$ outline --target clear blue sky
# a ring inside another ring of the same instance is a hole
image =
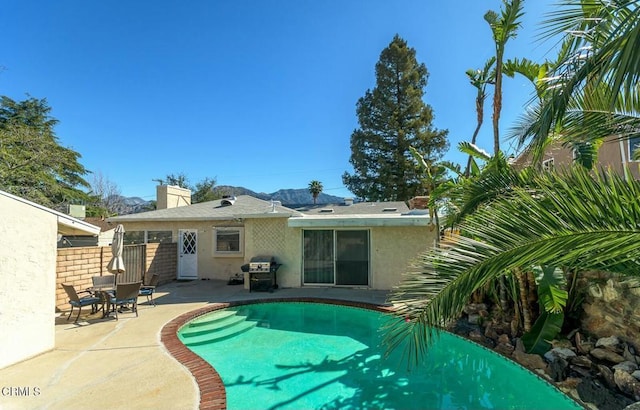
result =
[[[235,185],[266,193],[282,188],[306,188],[310,180],[321,180],[328,195],[351,196],[340,180],[344,171],[351,171],[349,137],[357,125],[354,105],[367,89],[375,87],[374,65],[397,32],[417,52],[417,61],[425,63],[430,74],[424,100],[434,108],[436,128],[449,129],[450,151],[444,158],[462,164],[466,159],[455,149],[458,141],[469,140],[475,125],[474,88],[470,86],[464,71],[481,67],[494,51],[490,30],[482,15],[489,9],[500,9],[501,0],[438,1],[434,0],[195,0],[189,1],[3,0],[0,18],[3,46],[0,55],[0,94],[20,101],[29,95],[47,100],[60,124],[55,128],[61,144],[81,153],[80,162],[91,171],[102,174],[119,187],[123,195],[155,198],[155,179],[184,172],[193,184],[211,176],[220,185]],[[518,36],[508,44],[506,57],[553,58],[552,43],[537,40],[545,14],[554,9],[553,0],[526,0],[523,27]],[[505,80],[502,134],[506,133],[531,97],[533,88],[523,77]],[[486,101],[485,125],[477,143],[488,151],[492,150],[490,99]]]

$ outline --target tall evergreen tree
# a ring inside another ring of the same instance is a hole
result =
[[[49,115],[51,110],[45,99],[30,98],[24,101],[15,101],[3,95],[0,99],[0,189],[46,206],[59,208],[66,203],[85,203],[89,197],[82,189],[87,189],[90,185],[83,177],[89,172],[78,162],[80,153],[60,145],[54,131],[54,127],[58,121]]]
[[[447,130],[437,130],[432,127],[433,115],[432,108],[422,100],[427,82],[428,72],[426,66],[417,62],[415,50],[407,45],[406,41],[396,35],[388,47],[383,50],[376,66],[376,87],[372,90],[367,90],[364,96],[357,101],[356,111],[360,127],[352,133],[350,142],[351,150],[350,162],[354,170],[353,174],[345,172],[342,178],[348,189],[361,199],[372,201],[381,200],[407,200],[421,192],[420,172],[410,152],[410,146],[425,154],[425,159],[436,162],[448,148]]]

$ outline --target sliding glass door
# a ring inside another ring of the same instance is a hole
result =
[[[303,284],[330,284],[352,286],[367,286],[369,275],[369,232],[365,230],[304,230],[303,235]]]

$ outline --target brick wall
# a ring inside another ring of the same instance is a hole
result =
[[[56,311],[69,310],[68,298],[61,284],[66,283],[71,284],[79,291],[92,286],[92,276],[98,276],[110,274],[106,268],[112,256],[111,247],[78,247],[74,248],[59,248],[57,252],[56,273]],[[147,274],[160,273],[159,283],[166,283],[176,279],[177,275],[177,243],[169,244],[147,244],[146,259],[146,268]]]
[[[159,284],[171,282],[177,278],[177,243],[165,243],[161,244],[155,243],[147,244],[146,257],[146,277],[150,278],[150,275],[156,274],[156,273],[160,275]]]

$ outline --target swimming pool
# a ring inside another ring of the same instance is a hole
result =
[[[216,311],[197,318],[181,328],[177,336],[186,346],[216,369],[224,382],[228,409],[282,409],[382,408],[386,409],[435,408],[529,408],[580,409],[577,404],[552,386],[516,364],[486,349],[445,332],[430,349],[424,363],[409,370],[397,351],[385,360],[380,325],[389,319],[379,312],[351,307],[313,303],[278,302],[242,305]]]

